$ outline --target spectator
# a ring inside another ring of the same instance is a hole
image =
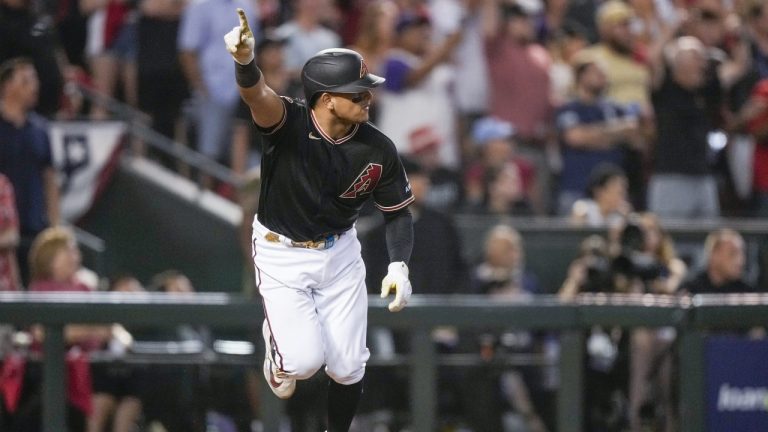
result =
[[[200,373],[197,366],[191,365],[156,366],[146,370],[146,380],[152,384],[144,389],[141,399],[143,403],[145,422],[150,423],[158,422],[169,432],[201,432],[205,430],[205,410],[203,406],[202,393],[198,377]],[[200,351],[210,346],[210,334],[207,328],[188,325],[181,325],[176,327],[153,331],[138,329],[142,334],[141,339],[136,340],[163,342],[176,342],[193,352]],[[169,269],[153,276],[147,286],[149,291],[181,296],[195,296],[195,289],[188,277],[177,270]],[[163,388],[163,392],[156,391],[157,388]]]
[[[124,101],[133,107],[138,107],[138,78],[136,58],[137,46],[137,14],[135,3],[124,0],[78,0],[82,14],[89,15],[86,46],[86,52],[95,89],[108,97],[117,97],[116,88],[119,81],[122,85],[122,93]],[[95,119],[104,119],[109,117],[107,106],[96,103],[92,105],[91,117]]]
[[[222,49],[221,35],[226,34],[237,24],[236,8],[244,9],[255,35],[259,32],[254,6],[249,0],[204,0],[191,3],[182,14],[178,40],[182,70],[193,93],[191,112],[197,141],[197,150],[209,158],[216,160],[223,160],[231,142],[231,129],[234,114],[240,100],[236,83],[232,78],[234,74],[234,64],[228,52]],[[204,184],[210,180],[204,179]]]
[[[570,213],[570,222],[577,226],[602,227],[618,227],[628,215],[631,209],[631,205],[627,199],[627,180],[623,171],[613,164],[608,163],[596,166],[590,174],[588,184],[586,188],[586,198],[574,201]]]
[[[18,57],[29,58],[37,72],[39,79],[40,97],[29,108],[36,107],[37,112],[48,118],[53,118],[59,107],[59,101],[63,87],[63,79],[60,65],[58,60],[59,54],[56,33],[51,19],[36,12],[33,0],[0,0],[0,42],[0,63]]]
[[[305,62],[319,51],[330,48],[334,48],[342,46],[341,38],[336,32],[322,25],[322,13],[331,8],[328,0],[294,0],[290,3],[293,7],[293,16],[276,29],[275,36],[286,41],[286,68],[292,80],[300,80],[300,72]]]
[[[494,117],[484,117],[474,122],[471,136],[474,143],[479,149],[479,160],[470,165],[466,168],[464,182],[466,193],[466,203],[471,207],[482,206],[487,194],[485,185],[489,171],[498,170],[507,165],[513,165],[519,174],[525,200],[529,203],[532,198],[536,173],[532,164],[526,159],[517,154],[517,141],[515,137],[515,129],[512,124]]]
[[[665,47],[663,58],[655,58],[653,102],[658,121],[653,172],[649,185],[648,197],[650,210],[662,217],[694,218],[699,217],[719,217],[720,211],[717,185],[712,173],[708,159],[708,134],[715,128],[710,114],[717,111],[721,90],[718,77],[714,74],[708,81],[705,48],[697,38],[685,36],[674,40]]]
[[[715,293],[724,294],[756,291],[753,287],[744,280],[744,272],[746,260],[745,251],[745,243],[740,233],[728,228],[722,228],[709,234],[705,240],[704,251],[706,264],[704,269],[696,274],[693,278],[685,282],[682,287],[683,292],[694,294],[711,294]]]
[[[141,371],[141,367],[122,363],[119,358],[132,343],[132,335],[121,326],[117,324],[113,326],[112,338],[103,348],[116,358],[107,362],[92,364],[91,371],[93,378],[93,413],[88,419],[87,426],[87,432],[102,432],[106,430],[114,432],[133,432],[136,428],[142,413],[142,403],[140,399],[143,387],[147,384]],[[145,291],[142,285],[135,277],[125,275],[116,278],[110,283],[110,292],[133,293],[141,293]]]
[[[677,420],[677,414],[673,399],[672,383],[672,350],[675,339],[674,328],[653,329],[645,328],[634,328],[630,334],[630,370],[629,393],[630,424],[633,430],[647,428],[655,430],[673,430]],[[643,234],[642,245],[633,259],[637,266],[649,269],[657,265],[660,270],[658,275],[646,281],[646,292],[664,295],[676,295],[681,284],[687,274],[687,266],[676,254],[672,238],[664,231],[657,216],[651,213],[642,213],[633,218],[633,222],[637,223]]]
[[[21,290],[16,252],[20,237],[19,232],[19,221],[14,194],[13,187],[5,175],[0,174],[0,291],[17,291]]]
[[[472,292],[497,296],[505,296],[528,295],[542,293],[537,277],[525,269],[524,248],[522,238],[516,230],[506,225],[497,225],[491,229],[487,235],[484,249],[485,253],[484,261],[475,267],[472,274]]]
[[[410,263],[414,263],[410,278],[415,291],[424,294],[467,293],[467,270],[461,254],[461,245],[458,232],[451,219],[447,216],[428,207],[425,199],[429,196],[430,182],[429,177],[420,164],[409,159],[402,159],[415,199],[411,207],[414,223],[414,245]],[[387,252],[379,247],[365,247],[365,257],[370,269],[366,277],[369,287],[376,287],[383,276],[382,271],[385,267],[376,264],[388,262]],[[384,241],[384,228],[382,224],[367,235],[366,245],[377,245]]]
[[[369,70],[378,75],[385,75],[384,62],[394,42],[395,24],[398,14],[398,6],[393,0],[375,0],[367,3],[361,17],[359,31],[353,43],[349,48],[356,51],[362,55]],[[378,117],[378,108],[376,102],[377,96],[375,95],[369,110],[370,121],[376,125]]]
[[[552,61],[546,48],[535,42],[534,11],[517,3],[502,3],[498,0],[486,2],[484,13],[485,52],[488,63],[491,89],[490,114],[514,125],[516,129],[519,153],[534,163],[536,174],[535,193],[531,197],[533,207],[538,214],[549,213],[551,187],[549,154],[553,108],[551,97],[550,69]]]
[[[28,284],[28,255],[30,246],[34,238],[50,224],[57,224],[60,218],[59,207],[59,191],[53,166],[50,144],[44,120],[32,111],[36,103],[39,91],[39,83],[35,69],[31,61],[21,58],[5,61],[0,66],[0,140],[3,144],[0,148],[0,172],[10,180],[14,189],[19,220],[20,239],[17,254],[22,284]]]
[[[522,175],[517,165],[511,164],[506,164],[496,168],[492,168],[486,171],[483,180],[484,197],[480,205],[469,209],[475,212],[492,215],[505,216],[525,216],[533,214],[533,209],[525,194],[523,184]]]
[[[750,98],[742,108],[740,114],[746,124],[746,130],[753,138],[755,142],[754,150],[752,154],[752,171],[751,186],[754,202],[754,216],[768,216],[768,78],[759,81],[754,87]]]
[[[174,1],[162,0],[140,0],[139,5],[137,52],[138,84],[138,105],[140,109],[150,115],[153,129],[167,137],[174,138],[181,111],[182,103],[189,93],[181,68],[176,41],[178,37],[179,26],[182,13],[187,6],[187,0]]]
[[[397,18],[397,6],[392,0],[376,0],[367,2],[360,23],[360,29],[354,42],[349,48],[361,54],[365,60],[369,70],[376,74],[383,73],[383,64],[387,53],[392,46],[394,36],[395,22]]]
[[[585,30],[572,23],[566,23],[563,28],[557,31],[551,38],[548,43],[548,49],[553,61],[550,72],[553,106],[559,107],[572,98],[574,90],[575,84],[574,74],[572,61],[575,55],[587,46],[588,42]]]
[[[387,55],[384,64],[384,76],[386,80],[378,96],[379,117],[376,125],[390,137],[402,154],[411,155],[427,144],[436,143],[441,165],[454,169],[458,168],[460,159],[451,89],[454,83],[453,69],[445,63],[451,56],[461,37],[461,32],[454,33],[437,46],[431,48],[432,28],[430,20],[426,15],[404,12],[398,18],[395,30],[395,46]]]
[[[440,143],[439,138],[433,135],[430,130],[423,129],[412,134],[412,151],[409,157],[420,165],[424,175],[428,176],[430,185],[424,200],[424,206],[445,213],[449,213],[458,209],[463,205],[464,195],[462,179],[459,170],[443,165],[440,153]]]
[[[584,422],[583,429],[593,431],[613,431],[628,430],[628,418],[627,414],[628,398],[627,388],[629,379],[629,353],[627,333],[618,328],[607,328],[595,325],[590,331],[585,345],[586,353],[584,399]],[[570,264],[567,276],[558,293],[559,297],[564,300],[572,300],[582,293],[609,293],[616,292],[614,275],[611,270],[613,256],[605,237],[598,235],[590,235],[581,242],[578,255]]]
[[[645,234],[643,251],[651,256],[658,262],[666,268],[664,277],[655,280],[650,288],[651,292],[658,294],[676,295],[680,286],[687,275],[688,269],[684,261],[678,257],[673,240],[669,233],[664,230],[657,215],[649,212],[638,214],[638,222],[643,229]]]
[[[637,118],[628,114],[624,109],[613,101],[603,97],[607,83],[604,67],[589,54],[577,54],[574,59],[575,93],[572,100],[559,108],[556,118],[562,156],[562,165],[558,201],[558,214],[563,215],[568,214],[576,201],[585,197],[591,173],[601,164],[611,164],[622,166],[625,160],[625,151],[628,146],[642,146],[642,141]]]
[[[617,103],[624,105],[636,105],[647,113],[650,106],[648,91],[650,87],[650,76],[645,66],[635,59],[635,40],[630,27],[634,12],[632,8],[621,0],[611,0],[602,4],[596,14],[596,20],[600,36],[600,42],[588,48],[587,52],[594,60],[602,65],[608,81],[606,91],[606,96]]]
[[[86,285],[78,275],[81,271],[81,255],[74,236],[70,230],[59,226],[46,229],[36,237],[32,245],[29,256],[31,275],[30,291],[53,292],[90,292],[93,288]],[[102,347],[114,334],[110,326],[102,326],[70,324],[64,328],[64,338],[71,349],[67,355],[68,384],[67,391],[69,432],[85,431],[87,417],[92,411],[91,376],[86,356],[82,354]],[[19,431],[39,431],[41,415],[39,403],[40,375],[39,365],[28,363],[16,424]],[[31,351],[39,353],[43,336],[41,328],[33,328],[34,343]]]
[[[694,8],[690,10],[688,21],[681,26],[687,35],[693,36],[700,40],[705,47],[708,66],[707,74],[716,74],[723,89],[729,89],[747,73],[749,72],[751,60],[748,40],[740,27],[740,20],[738,16],[718,0],[699,0]],[[719,110],[712,113],[717,121],[722,114]]]
[[[455,54],[451,60],[455,73],[454,102],[459,118],[457,132],[460,138],[462,167],[471,160],[471,143],[467,138],[473,121],[488,114],[491,88],[488,78],[488,63],[484,51],[484,36],[482,22],[483,0],[430,0],[428,4],[437,40],[448,38],[459,29],[464,29],[461,40],[455,49]]]
[[[547,430],[532,400],[533,381],[525,369],[520,370],[505,370],[500,376],[480,371],[468,373],[465,379],[474,384],[465,388],[465,407],[470,424],[475,430],[488,431],[504,430],[502,424],[502,412],[511,410],[512,414],[510,423],[515,424],[514,428],[533,431],[543,431]],[[525,269],[524,247],[520,234],[512,227],[505,225],[495,225],[489,232],[486,239],[484,261],[476,266],[472,272],[472,291],[501,299],[505,298],[509,299],[530,296],[541,292],[537,277]],[[487,333],[481,334],[479,339],[481,355],[486,361],[490,361],[498,350],[502,352],[531,352],[535,347],[533,335],[529,332],[521,331],[507,331],[501,335]],[[490,402],[489,397],[504,401],[501,407],[496,403]]]

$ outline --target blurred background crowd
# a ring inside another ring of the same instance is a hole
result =
[[[585,292],[649,293],[667,295],[763,291],[766,271],[758,260],[750,261],[743,236],[729,227],[729,218],[768,217],[768,1],[753,0],[0,0],[0,290],[74,291],[104,289],[82,270],[72,234],[60,228],[59,196],[46,127],[49,121],[85,120],[91,122],[125,119],[84,92],[95,91],[141,113],[155,131],[230,169],[237,180],[258,179],[260,141],[236,88],[233,63],[221,39],[237,22],[236,7],[245,9],[257,38],[257,61],[268,84],[280,94],[302,98],[300,68],[317,50],[347,46],[363,54],[369,70],[387,79],[375,95],[370,119],[397,145],[413,188],[416,242],[410,266],[415,294],[478,294],[503,299],[552,294],[568,301]],[[586,431],[675,430],[674,362],[674,330],[594,328],[588,339]],[[551,366],[441,371],[440,410],[444,430],[501,431],[555,431],[553,395],[559,384]],[[502,222],[483,232],[482,249],[473,262],[463,251],[454,216],[551,217],[598,232],[583,239],[560,284],[545,283],[526,263],[526,245],[513,223]],[[144,411],[145,426],[158,416],[141,385],[125,387],[126,377],[144,370],[96,368],[93,391],[109,393],[80,409],[82,423],[71,430],[101,431],[113,416],[115,431],[130,431]],[[489,364],[500,354],[533,353],[557,357],[557,335],[509,330],[465,334],[446,328],[435,330],[434,339],[442,352],[477,352]],[[152,146],[133,141],[133,151],[243,206],[243,254],[248,260],[255,189],[244,196],[215,178],[183,167]],[[406,427],[404,395],[384,391],[367,395],[358,430],[387,431]],[[383,229],[374,210],[367,209],[359,224],[373,294],[387,264]],[[673,220],[720,221],[702,244],[681,254],[663,223]],[[69,343],[87,350],[108,348],[131,333],[121,327],[79,328],[67,332]],[[315,430],[317,415],[306,408],[315,397],[309,384],[289,405],[294,431]],[[377,356],[407,351],[404,335],[372,328],[371,349]],[[0,430],[32,432],[36,410],[4,417]],[[112,290],[144,290],[136,278],[109,274]],[[391,383],[406,377],[387,370],[369,374],[371,382]],[[196,430],[207,422],[196,418],[194,426],[164,422],[166,430]],[[36,408],[34,395],[22,394],[22,406]],[[745,329],[745,334],[761,338],[762,329]],[[153,278],[145,284],[158,289],[166,285]],[[188,278],[180,291],[192,291]]]

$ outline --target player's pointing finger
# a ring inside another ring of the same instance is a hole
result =
[[[238,8],[237,11],[239,18],[242,33],[245,35],[249,35],[251,33],[245,12],[242,8]]]

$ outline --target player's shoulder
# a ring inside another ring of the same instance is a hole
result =
[[[371,122],[361,123],[357,135],[358,140],[362,141],[369,145],[385,150],[391,151],[397,153],[397,150],[393,141],[373,124]]]
[[[290,96],[282,95],[280,97],[282,100],[288,114],[293,116],[308,117],[309,115],[309,110],[306,101],[303,99],[298,99]]]

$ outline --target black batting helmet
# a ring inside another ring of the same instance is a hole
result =
[[[302,70],[302,80],[305,96],[309,107],[313,105],[315,97],[324,92],[343,93],[359,93],[376,87],[385,81],[385,79],[370,73],[361,55],[353,50],[340,48],[322,50],[307,61]]]

